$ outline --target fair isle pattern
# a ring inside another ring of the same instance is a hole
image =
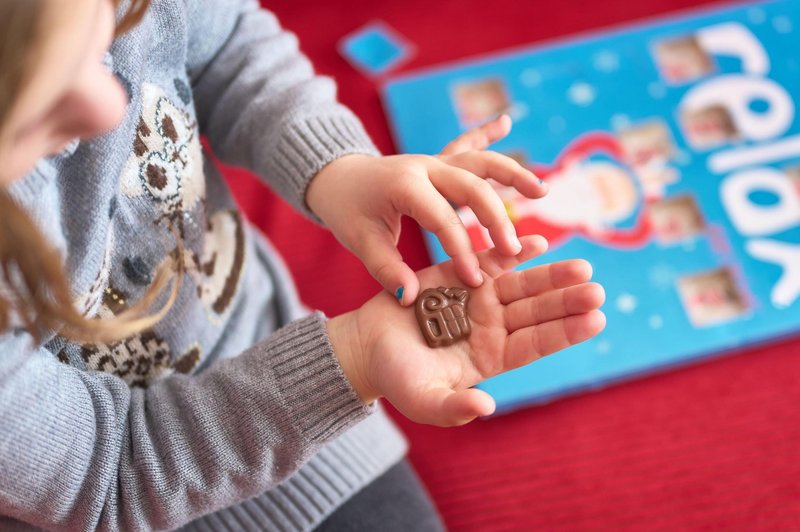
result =
[[[202,303],[209,321],[216,325],[220,325],[238,290],[245,262],[245,234],[241,216],[236,210],[228,209],[213,213],[204,224],[196,219],[205,219],[205,178],[196,122],[191,115],[174,104],[160,87],[146,83],[142,89],[142,108],[130,156],[124,168],[120,186],[123,198],[149,198],[163,214],[153,223],[166,225],[180,239],[186,273],[196,285],[196,295]],[[105,344],[89,344],[80,346],[80,357],[87,369],[111,373],[121,378],[131,387],[145,387],[153,380],[176,372],[190,373],[202,359],[203,349],[196,341],[179,356],[173,357],[169,343],[153,330],[148,330],[121,341]],[[100,318],[118,315],[129,307],[127,294],[109,284],[114,244],[112,224],[101,269],[88,292],[79,299],[81,306]],[[202,249],[192,249],[186,244],[189,231],[202,234]],[[165,256],[156,269],[170,263],[177,252],[177,248]],[[122,268],[132,268],[134,263],[128,258]],[[58,355],[60,360],[69,361],[65,352]]]
[[[145,387],[153,380],[173,373],[170,363],[170,350],[168,344],[150,329],[125,340],[101,345],[86,345],[81,348],[81,356],[89,369],[115,374],[132,387]]]
[[[194,342],[186,348],[183,354],[171,365],[176,372],[186,374],[191,373],[203,356],[203,352],[202,348],[198,342]]]
[[[204,304],[208,318],[213,324],[220,324],[237,290],[245,261],[245,238],[242,219],[236,210],[225,210],[213,213],[204,224],[198,220],[205,218],[205,178],[196,120],[172,101],[160,87],[146,82],[142,88],[142,111],[133,144],[133,152],[127,162],[123,172],[121,188],[124,196],[134,198],[145,195],[153,200],[161,209],[166,223],[185,242],[187,230],[199,230],[198,225],[204,225],[203,249],[198,252],[184,246],[184,263],[187,273],[196,283],[198,296]],[[202,214],[192,215],[197,208]]]
[[[107,344],[85,345],[81,347],[80,354],[88,369],[114,374],[119,377],[131,387],[146,387],[153,379],[162,378],[173,373],[191,373],[200,361],[202,351],[197,343],[191,345],[187,351],[173,361],[169,344],[152,330],[146,330],[127,339]],[[60,354],[59,359],[65,360],[66,356]]]
[[[142,110],[133,145],[133,151],[124,168],[121,183],[122,194],[128,197],[138,197],[145,194],[151,198],[168,214],[178,210],[189,212],[205,195],[205,177],[203,172],[202,149],[198,138],[196,121],[185,111],[179,108],[169,99],[161,88],[146,82],[142,87]]]
[[[198,296],[204,304],[208,318],[212,323],[219,324],[222,317],[228,309],[237,291],[242,276],[245,259],[245,237],[241,215],[236,210],[224,210],[215,213],[210,217],[205,235],[202,256],[186,250],[184,254],[187,273],[195,280]]]
[[[164,377],[175,372],[190,373],[200,361],[202,352],[199,343],[195,342],[187,348],[185,352],[173,360],[169,343],[150,328],[149,329],[122,340],[105,344],[85,344],[79,347],[80,357],[88,370],[107,372],[118,376],[131,387],[147,387],[152,380]],[[101,319],[117,315],[129,308],[128,295],[124,292],[109,285],[103,293],[102,303],[97,313]],[[58,353],[58,359],[69,364],[68,347],[64,346]]]

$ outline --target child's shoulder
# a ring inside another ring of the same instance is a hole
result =
[[[146,61],[153,65],[166,65],[179,64],[192,76],[199,74],[204,68],[219,52],[235,31],[243,31],[238,27],[242,14],[261,9],[258,0],[152,0],[147,14],[139,25],[121,37],[116,48],[122,49],[128,54]]]

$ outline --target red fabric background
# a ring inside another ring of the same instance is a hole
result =
[[[413,424],[392,413],[412,442],[411,458],[435,500],[448,526],[454,530],[567,530],[674,529],[800,530],[800,340],[727,356],[711,362],[453,429],[441,429]],[[472,0],[405,0],[401,3],[376,0],[265,0],[264,4],[278,14],[285,26],[298,34],[303,48],[321,72],[336,77],[342,100],[360,116],[380,148],[388,154],[394,150],[375,84],[351,68],[336,52],[336,42],[343,36],[374,19],[382,19],[417,46],[416,56],[402,71],[624,23],[706,4],[701,0],[547,0],[495,0],[489,3]],[[229,179],[248,215],[271,236],[291,267],[305,302],[332,315],[358,306],[379,289],[360,264],[327,233],[304,220],[243,172],[228,170]],[[414,269],[429,264],[419,232],[414,224],[406,223],[399,248]]]

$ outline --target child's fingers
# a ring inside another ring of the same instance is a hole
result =
[[[497,277],[526,261],[534,258],[542,254],[547,250],[548,244],[546,239],[539,235],[528,235],[520,238],[522,249],[517,255],[513,256],[502,254],[495,248],[483,251],[477,254],[481,269],[482,269],[493,278]]]
[[[507,330],[512,332],[522,328],[543,323],[573,315],[583,314],[599,308],[605,300],[605,293],[602,287],[596,283],[586,283],[566,288],[548,291],[538,296],[520,299],[515,301],[504,308],[504,317]]]
[[[482,390],[471,388],[458,391],[454,391],[448,388],[438,388],[425,391],[415,397],[415,403],[411,409],[404,409],[404,413],[413,420],[422,423],[445,427],[464,425],[478,417],[490,415],[495,411],[495,403],[492,397]]]
[[[525,196],[533,199],[540,198],[546,195],[548,190],[547,184],[530,171],[511,158],[500,153],[489,151],[466,151],[442,159],[446,163],[466,170],[484,179],[492,179],[504,185],[512,187]]]
[[[508,304],[519,299],[538,295],[554,289],[564,288],[586,282],[592,278],[592,268],[590,263],[582,259],[573,259],[539,266],[519,272],[509,272],[497,278],[495,285],[499,300],[504,304]]]
[[[512,123],[509,115],[503,114],[497,118],[477,128],[474,128],[464,133],[452,141],[441,151],[441,155],[451,155],[465,151],[486,149],[489,145],[507,136],[511,129]]]
[[[411,217],[421,226],[437,236],[446,254],[452,258],[456,273],[461,280],[470,286],[477,287],[482,284],[483,278],[467,232],[461,220],[449,202],[440,194],[429,180],[425,179],[418,182],[416,186],[397,202],[396,207],[400,213]]]
[[[415,273],[403,260],[391,237],[386,233],[372,235],[359,241],[354,247],[354,252],[362,261],[371,275],[392,295],[404,306],[411,304],[416,299],[419,288],[419,283]]]
[[[510,334],[506,343],[505,358],[506,370],[510,370],[526,364],[575,344],[582,342],[596,335],[605,328],[606,320],[605,315],[599,310],[593,310],[584,314],[574,315],[540,324],[519,329]]]
[[[465,170],[442,163],[432,165],[429,169],[429,176],[432,184],[443,196],[461,205],[465,205],[471,208],[481,225],[487,228],[494,244],[502,252],[509,255],[516,255],[521,250],[514,226],[509,217],[503,202],[488,182]]]

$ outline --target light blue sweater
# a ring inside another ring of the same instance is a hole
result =
[[[54,336],[39,348],[22,331],[0,337],[0,529],[140,530],[169,529],[184,525],[205,530],[295,530],[312,528],[351,496],[403,457],[406,443],[381,412],[362,404],[342,373],[326,334],[323,315],[306,315],[279,256],[240,216],[220,175],[202,154],[199,136],[205,133],[219,158],[252,169],[306,215],[304,193],[311,178],[327,163],[348,153],[377,153],[357,119],[336,101],[333,82],[316,76],[295,41],[256,0],[155,0],[142,24],[115,42],[107,61],[128,91],[131,103],[123,123],[114,131],[40,163],[33,173],[14,185],[11,192],[61,251],[74,288],[77,305],[93,316],[110,316],[126,308],[146,291],[157,268],[177,250],[174,233],[180,237],[187,271],[176,303],[162,322],[135,337],[109,345],[77,345]]]

